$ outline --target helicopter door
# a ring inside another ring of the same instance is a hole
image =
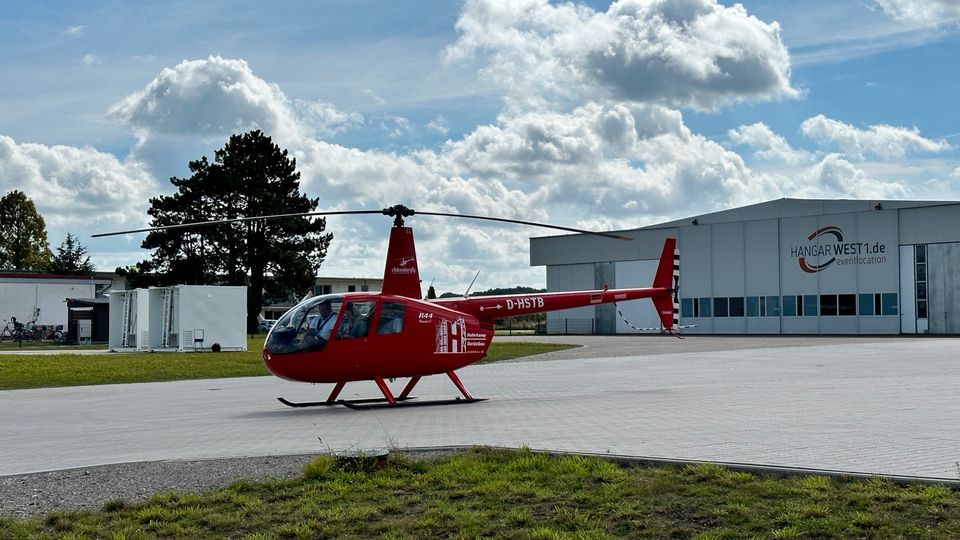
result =
[[[377,327],[376,335],[398,334],[403,331],[404,323],[404,303],[384,301]]]
[[[352,301],[345,304],[343,310],[343,314],[338,327],[336,335],[336,339],[344,339],[363,338],[368,336],[376,304],[374,301]]]

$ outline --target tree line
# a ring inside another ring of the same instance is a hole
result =
[[[91,275],[95,269],[87,253],[87,248],[80,243],[77,237],[69,232],[54,254],[49,247],[44,219],[37,211],[34,203],[26,194],[18,190],[13,190],[0,197],[0,269],[42,272],[63,275]]]

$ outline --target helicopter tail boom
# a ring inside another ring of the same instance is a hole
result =
[[[676,264],[675,239],[669,238],[665,241],[652,288],[610,289],[562,292],[438,299],[431,302],[473,315],[482,321],[487,321],[514,316],[600,304],[633,300],[643,298],[651,298],[664,328],[669,330],[675,326],[675,306],[678,301],[675,294],[677,268]]]

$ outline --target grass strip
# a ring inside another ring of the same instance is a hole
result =
[[[246,352],[194,353],[110,353],[86,355],[68,354],[36,355],[0,355],[0,390],[163,381],[269,375],[261,359],[261,348],[263,343],[262,339],[251,339]],[[498,361],[569,348],[569,345],[526,343],[492,343],[485,362]]]
[[[164,537],[264,539],[273,538],[499,538],[542,539],[577,538],[909,538],[956,538],[960,532],[960,493],[942,486],[921,485],[899,486],[881,479],[844,481],[815,476],[782,478],[736,472],[712,464],[677,468],[623,466],[595,457],[561,456],[482,448],[425,462],[393,455],[383,468],[374,467],[374,462],[342,465],[331,456],[320,456],[306,466],[302,479],[260,482],[238,481],[226,488],[201,494],[162,493],[139,505],[113,499],[97,512],[53,512],[31,521],[0,517],[0,538],[147,538]]]

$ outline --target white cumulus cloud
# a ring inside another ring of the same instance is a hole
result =
[[[3,180],[3,191],[20,190],[33,200],[39,213],[44,217],[50,244],[54,248],[70,233],[80,238],[82,244],[94,251],[98,248],[89,238],[89,234],[122,228],[143,226],[148,220],[146,213],[147,200],[158,193],[158,185],[145,167],[136,162],[120,161],[115,156],[89,148],[20,143],[7,136],[0,135],[0,176]]]
[[[775,133],[766,125],[762,123],[755,123],[750,125],[743,125],[728,131],[728,138],[736,144],[748,146],[754,150],[754,156],[762,160],[777,161],[793,165],[810,161],[812,157],[808,152],[792,148],[783,136]]]
[[[766,23],[748,14],[740,3],[727,8],[712,0],[623,0],[613,3],[606,12],[597,12],[585,6],[566,3],[554,5],[544,0],[468,0],[456,25],[461,37],[447,51],[447,60],[454,61],[481,55],[489,59],[485,72],[507,91],[509,102],[518,107],[543,106],[558,98],[579,98],[603,94],[614,100],[658,103],[670,106],[710,110],[733,103],[796,97],[800,93],[790,85],[790,60],[777,23]]]
[[[838,154],[828,154],[819,162],[805,171],[801,178],[802,184],[797,191],[801,193],[807,192],[804,196],[823,198],[837,197],[841,198],[890,199],[906,198],[911,191],[900,182],[871,178],[865,172],[848,161]],[[804,190],[804,185],[809,187]]]
[[[294,105],[298,114],[299,122],[311,129],[319,136],[330,136],[345,131],[363,124],[365,120],[362,114],[355,112],[344,112],[339,110],[331,104],[319,101],[294,100]]]
[[[951,148],[949,144],[942,140],[932,140],[921,136],[917,128],[907,128],[891,126],[882,124],[870,126],[869,129],[863,130],[840,121],[828,118],[822,114],[805,120],[801,125],[801,132],[821,145],[836,145],[851,159],[861,160],[871,156],[886,160],[903,158],[910,152],[920,152],[933,153],[945,151]]]
[[[446,135],[449,131],[449,129],[446,118],[442,115],[438,115],[438,116],[431,120],[426,126],[428,130],[437,133],[441,135]]]
[[[205,136],[221,136],[256,128],[275,135],[285,141],[294,140],[304,135],[304,129],[296,116],[291,102],[278,87],[256,76],[245,61],[211,56],[201,60],[186,60],[171,68],[166,68],[141,91],[135,92],[111,108],[109,114],[120,122],[142,133],[156,133],[166,135]]]
[[[917,22],[934,26],[955,21],[960,18],[960,3],[956,0],[875,0],[884,12],[899,20],[911,22]]]

